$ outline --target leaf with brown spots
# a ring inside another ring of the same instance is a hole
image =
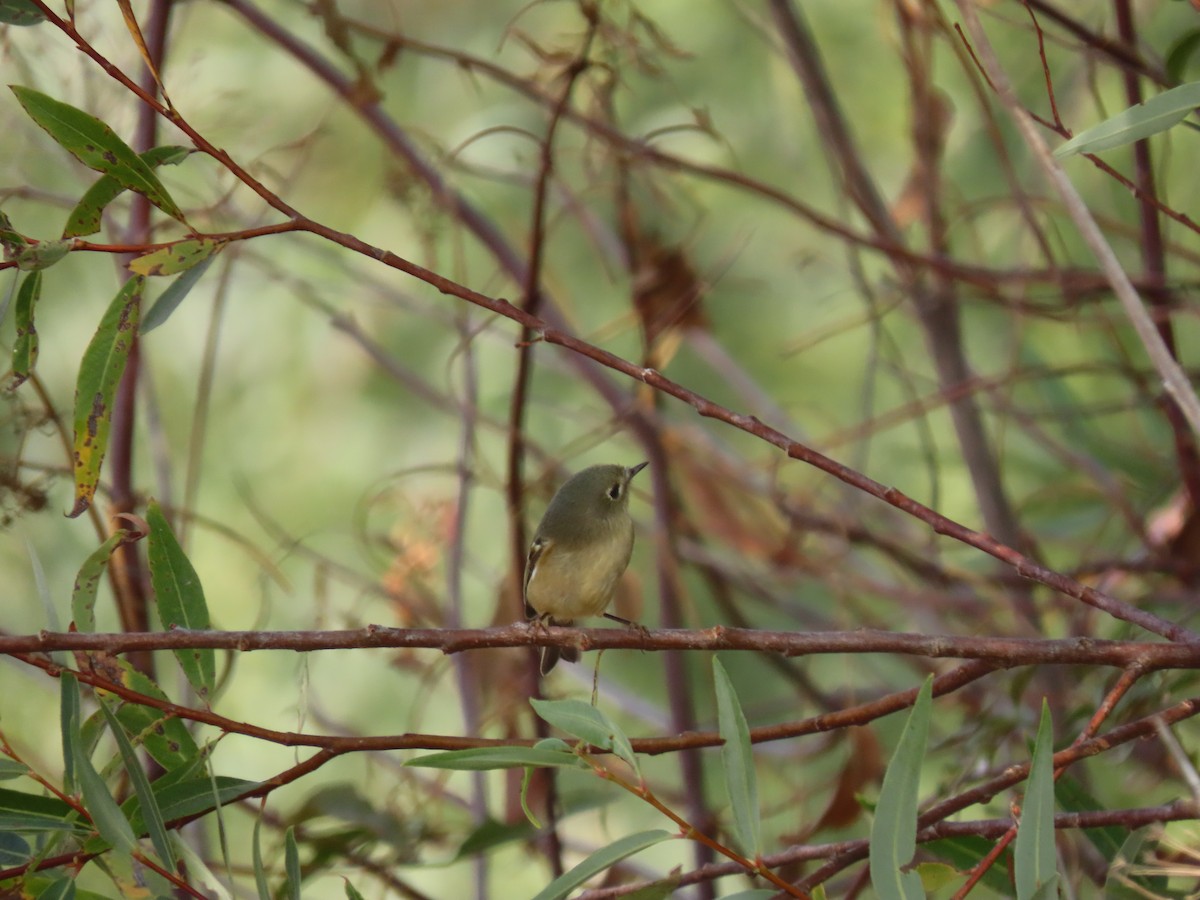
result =
[[[30,375],[36,363],[38,352],[38,336],[34,320],[34,312],[40,293],[42,275],[40,271],[34,271],[28,274],[19,288],[15,305],[15,337],[12,367],[13,379],[8,388],[14,389],[20,386]]]
[[[111,202],[121,195],[127,188],[112,175],[102,175],[88,190],[72,210],[63,231],[63,238],[88,236],[101,230],[103,212]],[[181,146],[165,145],[150,149],[139,156],[151,169],[163,165],[177,165],[196,151]]]
[[[187,224],[183,214],[151,169],[106,123],[70,105],[28,88],[12,85],[11,89],[30,117],[60,145],[88,167],[112,176],[123,186],[140,194],[168,215]]]
[[[129,268],[136,273],[147,276],[162,276],[173,275],[188,270],[214,255],[225,245],[225,241],[208,238],[191,238],[172,243],[160,249],[132,260],[129,264]]]
[[[74,417],[74,456],[75,504],[68,516],[77,517],[89,507],[99,481],[101,466],[107,447],[113,401],[137,332],[144,278],[136,276],[127,281],[112,301],[82,358],[76,386]]]

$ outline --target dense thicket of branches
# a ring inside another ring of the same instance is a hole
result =
[[[137,878],[193,896],[222,880],[248,895],[256,876],[316,896],[347,878],[366,896],[526,896],[591,853],[645,828],[677,828],[685,837],[605,867],[585,896],[618,896],[651,879],[713,897],[773,881],[795,894],[868,895],[867,836],[888,758],[923,679],[936,676],[917,836],[926,888],[943,876],[963,896],[1012,895],[1010,843],[1044,697],[1054,720],[1059,882],[1074,895],[1185,896],[1196,884],[1200,782],[1194,769],[1199,404],[1190,386],[1198,246],[1192,132],[1183,126],[1125,148],[1056,161],[1046,152],[1081,130],[1195,75],[1196,11],[1184,3],[805,3],[376,4],[150,0],[149,4],[8,2],[0,37],[4,81],[24,86],[7,102],[1,230],[12,287],[2,337],[13,358],[0,454],[5,668],[0,730],[12,840],[0,879],[28,890],[124,890]],[[523,627],[520,582],[531,527],[558,482],[586,464],[650,462],[633,487],[638,546],[615,607],[649,631]],[[398,766],[419,751],[525,746],[554,733],[529,699],[586,698],[630,736],[640,772],[608,753],[585,753],[592,768],[447,774]],[[761,815],[761,861],[737,845],[744,822],[727,794],[709,658],[718,651],[748,721]],[[63,135],[84,130],[59,101],[111,125],[143,157],[165,194],[117,177],[98,234],[75,228],[81,199],[116,157],[91,162]],[[112,393],[79,406],[98,323],[109,308],[160,327],[111,333]],[[117,813],[109,795],[148,802],[116,735],[143,749],[166,825]],[[539,681],[535,647],[550,641],[600,651]],[[19,792],[56,797],[46,838],[31,842]],[[188,808],[163,785],[212,785]],[[205,598],[185,589],[193,565]]]

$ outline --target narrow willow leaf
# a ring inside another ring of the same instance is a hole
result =
[[[148,558],[151,580],[161,621],[165,628],[180,628],[192,630],[204,630],[210,627],[209,613],[199,577],[175,537],[158,503],[151,500],[147,508],[146,519],[150,527]],[[215,653],[212,649],[180,648],[174,652],[187,678],[202,700],[210,700],[215,684]]]
[[[407,766],[469,771],[502,769],[522,767],[579,767],[583,765],[580,759],[572,753],[527,747],[484,747],[435,753],[415,758],[406,762]]]
[[[0,788],[0,831],[9,832],[40,833],[67,832],[85,836],[89,830],[84,824],[73,818],[73,809],[66,803],[57,799]]]
[[[95,768],[88,754],[78,741],[75,746],[75,767],[85,807],[92,822],[102,839],[122,853],[129,854],[137,850],[137,840],[130,823],[113,797],[107,786]]]
[[[28,243],[27,239],[16,230],[7,214],[0,210],[0,245],[4,250],[5,259],[13,259]]]
[[[921,688],[884,777],[869,840],[871,882],[882,900],[924,900],[925,895],[918,872],[902,871],[914,857],[920,777],[927,741],[932,702],[932,675]]]
[[[209,238],[190,238],[170,244],[155,251],[136,258],[129,263],[129,268],[136,273],[147,276],[164,276],[177,274],[189,270],[213,256],[222,249],[226,241]]]
[[[50,240],[34,243],[27,243],[13,255],[18,269],[26,271],[39,271],[50,267],[64,258],[71,250],[73,242],[69,240]]]
[[[260,832],[261,828],[262,818],[261,814],[256,820],[252,836],[252,863],[257,893],[260,900],[272,900],[272,894],[270,890],[262,857]]]
[[[30,117],[58,143],[86,166],[112,176],[123,186],[140,194],[165,213],[181,222],[185,221],[183,214],[151,169],[106,123],[72,106],[28,88],[12,85],[11,89]]]
[[[9,386],[11,390],[19,387],[31,374],[36,364],[38,353],[38,336],[35,324],[34,313],[40,294],[42,276],[40,271],[33,271],[24,278],[18,291],[14,309],[15,321],[15,338],[12,367],[13,371],[13,379]]]
[[[155,302],[143,319],[141,333],[146,334],[164,323],[187,296],[216,259],[215,255],[210,256],[184,272],[171,282]]]
[[[0,23],[21,26],[32,26],[45,21],[45,17],[41,10],[30,0],[0,0]]]
[[[1014,878],[1018,900],[1032,900],[1041,888],[1057,877],[1054,819],[1053,739],[1049,708],[1045,698],[1014,846]]]
[[[227,776],[217,776],[211,781],[207,776],[165,786],[160,788],[161,779],[154,782],[154,793],[163,818],[167,822],[192,817],[210,812],[219,806],[225,806],[243,798],[261,786],[261,783]],[[129,820],[140,830],[144,829],[140,806],[134,797],[127,810]]]
[[[146,774],[141,765],[136,752],[124,729],[106,703],[101,703],[100,708],[117,743],[126,773],[134,787],[141,809],[144,829],[148,834],[160,861],[171,871],[175,871],[177,866],[163,817]]]
[[[80,700],[77,680],[74,674],[65,671],[60,677],[60,723],[64,768],[64,790],[68,793],[74,793],[77,789],[75,761],[78,755],[77,746],[81,739],[81,721]]]
[[[88,557],[80,568],[75,579],[72,596],[72,615],[76,630],[83,633],[91,633],[95,631],[95,602],[99,584],[107,569],[108,561],[112,553],[130,538],[133,533],[130,529],[119,529]]]
[[[1060,158],[1081,153],[1094,153],[1131,143],[1168,129],[1181,121],[1200,105],[1200,82],[1192,82],[1168,90],[1121,112],[1099,124],[1083,131],[1054,151],[1054,156]]]
[[[21,835],[9,832],[0,832],[0,868],[8,868],[26,864],[30,862],[33,851],[31,845]]]
[[[624,859],[644,849],[675,837],[675,835],[663,830],[651,830],[628,835],[594,852],[573,868],[556,879],[535,896],[534,900],[559,900],[568,896],[575,888]]]
[[[360,893],[347,878],[344,883],[345,894],[348,900],[365,900],[364,896]]]
[[[1182,82],[1184,73],[1187,68],[1191,58],[1200,47],[1200,29],[1194,28],[1177,38],[1166,56],[1165,67],[1169,81],[1174,82]]]
[[[26,765],[10,759],[0,759],[0,781],[10,780],[27,775],[30,771]]]
[[[744,853],[756,860],[761,854],[760,837],[760,817],[756,775],[748,725],[731,681],[718,657],[714,655],[712,663],[717,703],[719,731],[724,742],[721,751],[727,789],[734,821],[734,832]]]
[[[183,721],[156,708],[131,702],[120,701],[115,711],[117,717],[130,733],[137,736],[146,752],[169,774],[193,763],[201,752]],[[170,700],[163,690],[151,679],[126,660],[119,657],[105,661],[111,677],[113,668],[117,671],[120,683],[138,693],[164,701]]]
[[[55,877],[44,883],[38,885],[35,892],[29,895],[36,900],[77,900],[76,884],[74,879],[64,875]]]
[[[293,826],[289,826],[285,833],[285,862],[287,895],[293,900],[302,900],[301,883],[301,870],[297,843]]]
[[[104,175],[93,184],[76,205],[69,215],[62,236],[66,238],[88,236],[101,230],[103,213],[107,206],[127,189],[114,176]],[[175,146],[159,146],[140,154],[140,159],[152,168],[162,165],[177,165],[195,151],[185,147]]]
[[[129,279],[113,299],[82,358],[76,386],[74,417],[74,454],[75,504],[68,516],[77,517],[89,507],[99,481],[101,466],[106,451],[114,398],[137,332],[143,279],[139,276]]]

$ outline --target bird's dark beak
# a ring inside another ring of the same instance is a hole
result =
[[[628,469],[628,479],[631,480],[639,472],[649,464],[647,460]]]

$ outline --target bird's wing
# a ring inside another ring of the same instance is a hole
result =
[[[527,603],[529,584],[537,568],[538,564],[553,548],[553,541],[540,537],[535,538],[530,547],[526,563],[523,586],[523,596]]]

